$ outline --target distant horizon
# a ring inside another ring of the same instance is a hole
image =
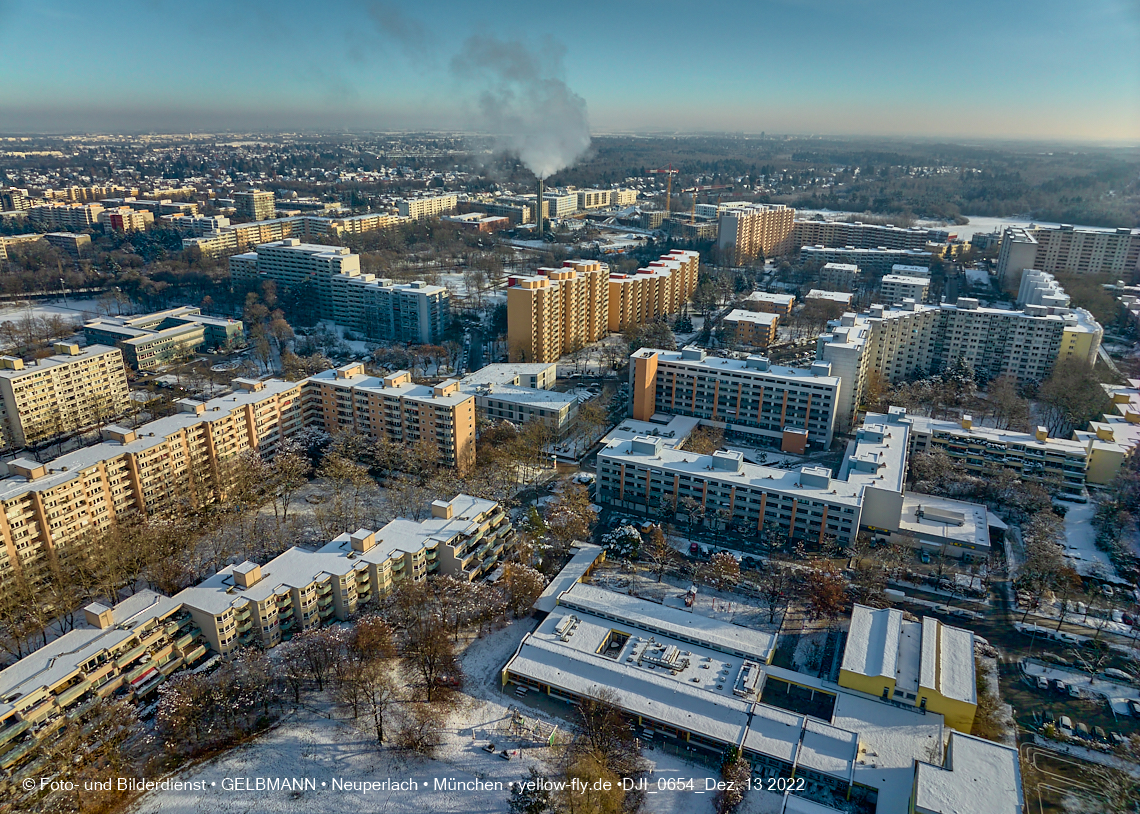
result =
[[[299,0],[235,3],[205,0],[193,5],[129,1],[90,12],[62,0],[0,0],[0,46],[6,57],[0,88],[0,120],[6,133],[37,134],[337,131],[474,131],[510,121],[534,137],[542,124],[560,133],[571,120],[599,134],[769,133],[865,137],[1026,140],[1131,144],[1140,141],[1140,8],[1136,0],[1102,0],[1089,4],[1044,0],[1029,8],[1013,0],[963,0],[951,10],[896,0],[720,0],[701,9],[673,0],[608,4],[586,0],[570,8],[515,0],[476,5],[426,0],[326,0],[318,14]]]

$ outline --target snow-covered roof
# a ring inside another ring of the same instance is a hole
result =
[[[903,617],[901,609],[875,609],[857,604],[853,608],[852,617],[841,667],[845,671],[871,677],[897,678],[897,664]]]
[[[968,439],[985,445],[995,444],[1000,446],[1048,451],[1083,460],[1087,457],[1087,443],[1055,437],[1047,437],[1043,440],[1038,440],[1036,434],[978,426],[963,427],[961,422],[935,419],[923,416],[907,415],[904,420],[911,425],[912,433],[919,435],[948,436],[960,439]]]
[[[923,617],[922,685],[938,691],[943,697],[971,704],[977,703],[974,651],[974,637],[971,631],[943,624],[936,619]]]
[[[909,442],[909,426],[902,418],[902,413],[883,414],[867,413],[863,424],[856,432],[856,438],[849,446],[838,476],[840,480],[844,480],[856,487],[869,487],[901,493],[904,485]]]
[[[906,492],[903,496],[902,508],[898,529],[913,535],[921,540],[938,544],[945,542],[951,545],[967,545],[980,552],[980,557],[990,550],[989,526],[993,517],[983,505],[954,500],[921,493]]]
[[[944,767],[921,761],[916,764],[914,785],[915,811],[921,814],[1021,814],[1023,803],[1019,758],[1015,748],[954,731],[950,735]]]
[[[765,664],[770,660],[775,644],[775,636],[753,628],[726,622],[630,596],[605,590],[589,584],[576,583],[563,596],[559,604],[616,621],[621,621],[641,630],[673,637],[686,642],[691,641],[716,650],[758,660]]]
[[[588,543],[576,542],[572,545],[576,550],[570,560],[551,581],[533,606],[537,611],[549,613],[557,606],[559,596],[582,578],[593,566],[604,552],[602,547]]]
[[[608,446],[612,440],[629,441],[637,437],[660,437],[664,447],[671,448],[679,448],[701,422],[697,417],[661,415],[655,414],[650,421],[645,421],[629,418],[623,420],[601,439],[602,446]]]
[[[746,298],[749,301],[764,302],[768,302],[784,306],[791,305],[795,300],[794,295],[755,291]]]
[[[734,309],[727,314],[723,319],[727,322],[747,322],[765,326],[769,326],[779,321],[779,315],[774,313],[761,312],[757,312],[741,309]]]

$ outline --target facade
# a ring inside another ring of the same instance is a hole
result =
[[[905,299],[910,299],[918,303],[926,302],[929,292],[930,279],[921,277],[913,277],[894,274],[889,274],[882,277],[880,292],[880,296],[883,302],[892,304],[901,302]]]
[[[806,245],[800,248],[800,261],[806,263],[817,263],[822,267],[829,263],[834,263],[856,266],[865,275],[880,277],[890,272],[895,264],[908,265],[929,266],[932,256],[932,252],[915,249],[858,248],[848,247],[840,248]],[[836,287],[830,283],[822,283],[831,288]]]
[[[54,346],[55,355],[25,365],[20,357],[0,356],[0,409],[3,425],[2,442],[4,447],[22,447],[90,427],[125,413],[129,404],[129,393],[122,351],[116,348],[95,344],[82,349],[76,344],[58,343]]]
[[[232,196],[236,215],[249,221],[260,221],[274,218],[275,212],[275,195],[271,192],[256,190],[234,192]]]
[[[792,248],[791,239],[795,210],[780,204],[753,204],[748,206],[731,208],[719,212],[717,240],[723,262],[735,265],[740,265],[762,255],[766,258],[788,253]]]
[[[675,250],[631,274],[610,274],[608,281],[608,331],[622,331],[628,326],[650,322],[657,318],[679,312],[695,290],[699,273],[699,255],[694,251]]]
[[[861,501],[859,492],[833,479],[827,467],[804,466],[795,471],[745,463],[740,452],[720,451],[708,456],[671,448],[659,437],[638,437],[631,441],[613,440],[599,452],[597,460],[597,500],[604,504],[657,517],[669,517],[683,523],[689,519],[691,502],[695,502],[694,517],[699,524],[730,528],[750,540],[761,536],[768,525],[780,527],[791,539],[813,545],[823,544],[826,538],[834,538],[842,547],[850,544],[859,528]]]
[[[960,297],[956,305],[929,306],[908,302],[896,307],[873,306],[867,314],[847,314],[829,324],[829,331],[817,340],[817,359],[830,362],[844,383],[841,415],[852,419],[869,376],[874,373],[887,383],[945,370],[960,360],[988,379],[1006,375],[1022,383],[1045,381],[1058,359],[1075,358],[1087,360],[1099,347],[1101,327],[1086,313],[1027,305],[1022,312],[980,307],[976,299]]]
[[[1056,490],[1070,499],[1087,500],[1086,475],[1089,468],[1089,445],[1079,441],[1048,437],[1046,427],[1037,427],[1035,433],[1025,433],[974,426],[972,418],[967,415],[957,422],[910,415],[907,420],[910,424],[911,453],[941,450],[976,475],[985,477],[1001,470],[1012,471],[1022,481],[1035,482]]]
[[[634,420],[649,421],[656,414],[691,416],[726,430],[779,446],[785,451],[802,453],[809,444],[815,449],[828,449],[832,441],[841,385],[838,377],[832,375],[828,365],[816,363],[809,370],[771,365],[764,356],[750,356],[745,360],[711,357],[702,349],[693,348],[671,351],[643,348],[631,355],[630,378]]]
[[[331,218],[313,215],[301,215],[230,225],[221,225],[203,232],[198,236],[182,238],[183,250],[196,251],[208,256],[227,255],[245,251],[251,247],[291,238],[354,234],[389,228],[408,222],[408,218],[382,213],[371,213],[351,217]]]
[[[173,600],[185,608],[213,651],[225,655],[242,646],[274,647],[294,634],[336,621],[347,621],[366,608],[376,606],[405,580],[421,581],[431,574],[449,575],[472,582],[485,576],[513,554],[513,527],[507,511],[496,502],[459,494],[451,500],[432,503],[432,517],[419,523],[399,517],[376,531],[365,529],[342,534],[316,551],[292,547],[263,566],[248,561],[225,569],[196,586],[183,590]]]
[[[828,262],[822,266],[819,275],[819,284],[823,286],[828,290],[843,292],[851,292],[855,290],[857,278],[859,273],[859,268],[853,264],[847,263]]]
[[[554,192],[547,192],[543,196],[549,218],[561,218],[575,213],[578,209],[578,196],[574,193],[570,193],[562,194]]]
[[[490,421],[508,420],[521,425],[537,420],[545,424],[555,437],[564,438],[572,428],[578,413],[578,400],[576,396],[551,390],[556,378],[557,364],[538,363],[534,364],[492,364],[465,376],[460,382],[460,391],[475,396],[478,418]]]
[[[1067,308],[1070,304],[1070,298],[1052,274],[1031,269],[1026,269],[1022,273],[1016,301],[1018,305],[1023,306],[1027,304],[1061,308]]]
[[[440,217],[443,221],[455,224],[463,228],[482,233],[492,233],[510,227],[510,222],[509,218],[498,216],[485,215],[481,213],[472,212],[464,214]]]
[[[52,556],[65,557],[73,546],[83,545],[88,535],[132,514],[151,516],[208,502],[225,486],[221,478],[228,460],[249,449],[271,456],[282,439],[307,426],[302,413],[302,382],[237,380],[235,393],[205,402],[183,399],[178,402],[180,412],[133,429],[111,426],[103,427],[103,443],[64,454],[47,463],[21,458],[6,462],[6,477],[0,478],[0,585],[11,579],[15,569],[36,569]]]
[[[512,362],[549,363],[606,335],[611,301],[608,289],[610,277],[609,266],[598,261],[567,261],[561,269],[538,269],[533,277],[511,277],[508,282],[508,341],[509,355]]]
[[[411,220],[423,220],[436,217],[454,212],[458,204],[458,197],[455,193],[442,195],[407,199],[398,202],[398,210],[400,215]]]
[[[436,385],[413,385],[409,371],[400,371],[380,378],[366,375],[362,362],[319,373],[304,381],[312,409],[311,424],[331,433],[349,431],[373,441],[385,437],[397,443],[412,444],[423,442],[435,444],[441,464],[455,468],[465,475],[475,466],[475,397],[460,390],[458,380],[448,380]]]
[[[773,313],[785,317],[790,317],[796,299],[793,295],[772,293],[757,291],[752,293],[740,304],[744,309],[764,313]]]
[[[1090,421],[1088,430],[1078,430],[1074,432],[1074,440],[1087,445],[1089,450],[1088,483],[1102,485],[1110,483],[1117,474],[1124,463],[1140,445],[1140,380],[1130,379],[1127,385],[1119,386],[1106,384],[1102,385],[1113,403],[1111,412],[1104,414],[1099,421]]]
[[[847,292],[816,289],[811,289],[805,297],[805,302],[808,300],[822,300],[838,304],[846,307],[850,305],[853,298],[853,294]]]
[[[101,343],[118,347],[131,367],[137,370],[154,370],[165,364],[185,358],[203,347],[223,347],[242,340],[244,326],[240,320],[210,317],[201,314],[201,309],[193,306],[182,306],[163,311],[128,317],[103,317],[84,324],[84,331],[88,343]]]
[[[877,609],[855,604],[838,680],[840,686],[919,707],[943,715],[947,726],[967,735],[972,726],[977,704],[974,657],[974,637],[971,631],[945,625],[930,616],[920,622],[906,621],[901,610],[891,608]]]
[[[1086,274],[1109,273],[1116,278],[1128,278],[1140,271],[1140,230],[1125,228],[1112,230],[1075,228],[1069,225],[1062,225],[1058,228],[1032,225],[1028,227],[1010,227],[1003,231],[997,266],[998,279],[1003,289],[1012,290],[1018,286],[1022,270],[1029,269],[1055,274]]]
[[[67,232],[53,232],[43,235],[43,239],[51,245],[64,251],[73,257],[77,258],[90,252],[91,244],[90,235]]]
[[[182,232],[188,233],[195,236],[202,236],[210,232],[217,231],[230,226],[230,221],[228,217],[221,215],[208,216],[204,215],[191,215],[180,213],[162,215],[159,219],[161,223]]]
[[[98,216],[98,222],[115,231],[122,232],[143,231],[150,225],[154,224],[154,214],[146,210],[138,210],[123,206],[103,210]]]
[[[27,210],[29,219],[34,223],[54,229],[77,232],[92,228],[98,221],[99,214],[104,210],[102,205],[93,203],[84,204],[45,203],[32,206]]]
[[[794,246],[813,246],[926,250],[928,243],[946,243],[951,236],[946,231],[914,227],[900,227],[856,222],[796,220],[793,227],[792,240]]]
[[[10,187],[5,189],[0,189],[0,211],[19,212],[29,210],[32,206],[32,200],[28,193],[27,189]]]
[[[82,610],[88,627],[77,627],[0,672],[0,769],[10,770],[34,754],[36,745],[53,734],[72,719],[83,714],[95,701],[120,692],[134,702],[151,698],[159,686],[175,672],[198,663],[208,651],[201,641],[201,632],[179,601],[144,589],[111,608],[94,602]]]
[[[450,293],[447,288],[420,281],[401,283],[350,270],[332,276],[333,311],[328,317],[337,323],[375,340],[401,342],[412,344],[437,344],[442,342],[451,322]]]
[[[776,341],[777,331],[778,315],[774,313],[755,312],[739,309],[734,309],[723,318],[723,326],[727,337],[731,337],[730,341],[738,344],[766,348]]]

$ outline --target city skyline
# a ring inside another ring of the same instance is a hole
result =
[[[759,4],[723,3],[703,14],[671,4],[539,8],[532,4],[504,2],[489,15],[486,7],[333,0],[317,16],[299,2],[233,7],[211,2],[189,7],[169,3],[121,4],[93,16],[61,3],[11,1],[0,4],[0,45],[10,57],[0,88],[0,131],[8,133],[297,130],[495,130],[484,114],[487,94],[516,94],[519,66],[530,66],[538,83],[565,81],[569,100],[583,102],[591,132],[728,132],[1110,141],[1140,139],[1140,6],[1133,0],[1077,5],[1056,1],[1037,4],[1030,15],[1012,2],[963,4],[952,11],[886,2],[779,0]],[[504,59],[515,74],[480,84],[468,58],[473,40]],[[114,41],[123,43],[127,71],[114,70]]]

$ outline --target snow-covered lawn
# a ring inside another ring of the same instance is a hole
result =
[[[1084,504],[1070,504],[1064,520],[1065,540],[1065,556],[1079,573],[1086,576],[1096,576],[1103,578],[1115,576],[1115,570],[1107,554],[1095,546],[1095,529],[1092,522],[1096,507],[1092,501]]]
[[[132,810],[138,814],[211,814],[314,811],[323,814],[358,814],[362,812],[415,812],[419,814],[499,814],[506,811],[510,783],[524,778],[529,767],[553,756],[551,750],[511,740],[502,731],[516,697],[499,691],[499,672],[535,621],[526,619],[472,641],[461,658],[468,681],[466,701],[446,720],[438,758],[430,760],[411,758],[386,748],[379,751],[369,733],[304,708],[288,717],[272,731],[246,745],[207,762],[175,774],[171,779],[205,784],[195,791],[151,791]],[[656,814],[712,814],[712,793],[699,793],[715,773],[658,750],[645,752],[655,771],[649,786],[654,789],[657,778],[693,778],[695,791],[664,791],[649,795],[649,809]],[[257,778],[311,779],[313,786],[305,790],[256,790]],[[564,728],[568,721],[526,704],[517,705],[527,717],[546,719]],[[509,762],[482,750],[490,740],[499,748],[520,749],[520,754]],[[452,790],[439,786],[450,781],[487,783],[492,787]],[[234,789],[234,779],[255,790]],[[543,707],[563,709],[552,701]]]

